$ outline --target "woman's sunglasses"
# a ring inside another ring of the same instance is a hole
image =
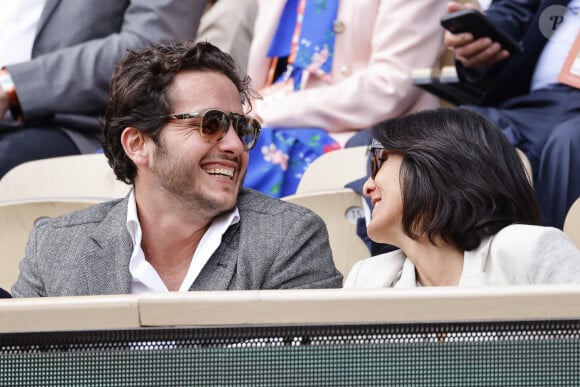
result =
[[[379,141],[373,139],[371,144],[369,148],[370,158],[369,156],[370,168],[370,173],[372,178],[375,179],[376,175],[381,167],[383,162],[381,159],[380,154],[384,147]]]
[[[199,119],[199,130],[203,139],[208,142],[218,142],[225,136],[232,124],[238,136],[244,144],[246,150],[251,150],[255,145],[258,139],[261,128],[260,122],[250,116],[233,113],[227,113],[217,109],[207,109],[199,112],[176,114],[171,114],[163,117],[177,120],[194,119]]]

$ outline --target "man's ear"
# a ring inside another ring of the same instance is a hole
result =
[[[151,141],[150,137],[143,133],[135,127],[126,127],[121,134],[121,143],[126,154],[133,162],[137,166],[147,165],[151,146],[146,143]]]

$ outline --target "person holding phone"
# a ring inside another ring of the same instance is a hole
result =
[[[465,33],[470,33],[475,40],[483,38],[487,38],[496,43],[509,53],[515,53],[520,54],[523,50],[521,45],[490,22],[483,13],[471,8],[466,8],[458,11],[448,13],[442,17],[440,21],[442,26],[447,30],[454,34]]]
[[[480,106],[462,106],[487,116],[501,129],[513,145],[521,149],[531,161],[536,192],[540,202],[542,224],[562,228],[567,211],[576,198],[580,196],[580,180],[577,176],[580,166],[580,90],[576,87],[561,83],[558,76],[577,36],[579,23],[577,15],[570,11],[580,6],[580,0],[494,0],[485,12],[486,19],[504,33],[521,44],[523,51],[519,53],[511,53],[498,42],[486,37],[477,39],[470,33],[454,33],[446,31],[444,41],[447,48],[453,52],[460,81],[480,85],[487,92]],[[473,6],[451,2],[447,4],[449,13],[457,12]],[[546,24],[550,27],[547,32]]]

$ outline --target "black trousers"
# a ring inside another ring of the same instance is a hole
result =
[[[0,129],[0,178],[7,172],[14,167],[22,163],[29,161],[53,157],[80,154],[79,150],[66,133],[55,127],[32,127],[30,128],[4,129]]]

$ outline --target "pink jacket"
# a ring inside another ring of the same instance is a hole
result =
[[[436,98],[412,85],[411,70],[435,66],[443,49],[443,30],[439,23],[440,16],[446,13],[446,0],[349,0],[340,2],[337,20],[343,28],[336,33],[332,78],[332,85],[311,77],[303,90],[272,101],[258,101],[254,108],[263,120],[263,125],[286,127],[321,127],[326,129],[342,144],[355,130],[367,128],[379,121],[414,111],[440,106]],[[258,90],[263,87],[267,79],[269,60],[266,56],[279,19],[285,4],[285,0],[258,0],[259,6],[248,63],[248,73],[253,81],[253,87]]]

